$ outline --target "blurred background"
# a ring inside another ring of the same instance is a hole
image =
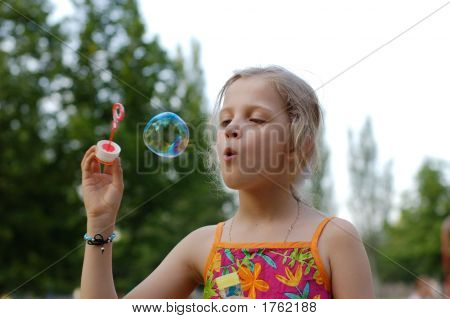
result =
[[[353,221],[363,238],[370,259],[377,298],[443,298],[445,294],[445,274],[449,272],[450,158],[448,114],[450,62],[450,6],[441,1],[429,1],[425,3],[395,2],[320,1],[312,3],[301,1],[209,1],[79,0],[49,1],[0,0],[0,243],[0,296],[7,298],[77,298],[81,275],[86,219],[80,192],[80,163],[86,148],[109,136],[112,103],[121,102],[126,107],[126,118],[120,125],[114,140],[123,147],[121,155],[125,181],[125,192],[119,216],[126,216],[116,224],[120,236],[114,244],[113,269],[117,292],[122,297],[152,271],[179,240],[198,227],[219,222],[230,215],[237,206],[235,193],[218,190],[203,161],[207,140],[204,128],[218,92],[233,70],[249,66],[276,64],[286,67],[309,82],[317,91],[325,116],[325,128],[321,137],[322,166],[302,188],[303,197],[321,211]],[[179,157],[168,161],[147,151],[142,140],[142,128],[149,119],[162,111],[171,111],[180,115],[189,125],[191,138],[188,150]],[[199,289],[191,297],[202,297]]]

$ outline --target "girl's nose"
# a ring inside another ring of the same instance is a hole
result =
[[[241,136],[240,130],[238,126],[236,125],[228,125],[226,128],[225,132],[225,136],[228,138],[237,138]]]

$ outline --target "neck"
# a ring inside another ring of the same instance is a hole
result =
[[[281,187],[281,186],[270,183],[270,185],[251,190],[247,189],[239,191],[239,208],[236,214],[236,219],[242,222],[249,222],[253,223],[257,222],[262,223],[282,222],[288,219],[291,220],[293,215],[296,215],[298,211],[298,203],[289,190],[289,185]]]

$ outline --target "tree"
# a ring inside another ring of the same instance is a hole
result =
[[[1,210],[9,213],[2,217],[4,244],[0,250],[2,260],[8,260],[7,270],[0,275],[0,292],[9,292],[27,279],[62,257],[57,263],[17,291],[16,296],[30,292],[36,295],[69,293],[79,285],[84,247],[82,237],[86,221],[83,205],[77,190],[81,181],[80,162],[85,150],[99,140],[108,138],[111,120],[111,105],[119,101],[126,107],[126,118],[121,123],[114,139],[122,148],[121,158],[124,171],[125,191],[117,226],[121,237],[114,245],[114,270],[116,286],[119,295],[124,294],[149,274],[160,262],[174,245],[189,232],[201,226],[218,222],[221,217],[218,213],[223,203],[229,200],[228,195],[218,196],[210,191],[202,162],[198,157],[205,143],[201,133],[206,111],[203,94],[203,79],[199,59],[199,47],[194,45],[192,59],[187,60],[181,52],[173,58],[159,45],[157,38],[147,39],[144,26],[134,1],[116,0],[107,2],[75,0],[75,16],[64,21],[66,25],[72,23],[77,28],[65,28],[63,33],[60,23],[50,26],[45,25],[50,11],[46,0],[20,6],[20,13],[30,14],[38,23],[51,29],[64,43],[26,21],[16,12],[2,13],[1,26],[6,38],[13,34],[2,26],[22,23],[25,31],[20,38],[25,47],[13,45],[11,50],[0,54],[2,81],[0,104],[2,127],[16,127],[15,118],[26,117],[27,125],[11,131],[8,137],[1,136],[2,162],[8,161],[7,167],[2,167]],[[142,138],[142,131],[146,122],[160,111],[175,111],[189,124],[191,139],[187,151],[179,157],[171,160],[160,158],[146,150]],[[40,37],[55,47],[52,51],[44,47],[42,68],[48,66],[37,75],[21,69],[17,76],[8,67],[7,62],[12,59],[25,59],[34,48],[40,48]],[[39,111],[31,107],[40,104],[47,106]]]
[[[60,226],[60,217],[66,209],[65,203],[68,195],[59,185],[71,184],[72,180],[65,174],[53,175],[57,158],[54,150],[50,145],[50,137],[56,126],[57,116],[49,110],[48,101],[58,93],[57,81],[62,70],[62,45],[55,37],[64,39],[58,25],[49,25],[46,20],[51,9],[47,1],[40,0],[32,2],[12,1],[0,4],[0,76],[0,126],[2,130],[0,137],[0,177],[0,230],[2,270],[0,274],[0,293],[6,293],[20,286],[58,258],[74,243]],[[51,284],[47,277],[43,276],[41,282],[33,281],[27,285],[27,289],[42,294],[50,288]],[[67,278],[61,273],[60,279]]]
[[[385,164],[383,171],[379,172],[377,160],[377,152],[376,143],[373,136],[371,120],[368,118],[365,123],[358,140],[354,141],[352,131],[349,132],[349,166],[351,193],[348,206],[356,226],[359,230],[366,247],[376,285],[378,280],[377,269],[377,262],[378,254],[376,250],[380,242],[384,223],[387,221],[392,205],[393,188],[392,185],[392,161]]]
[[[379,249],[390,259],[380,258],[379,266],[381,279],[388,281],[402,281],[411,282],[415,280],[415,275],[427,275],[442,280],[442,271],[440,247],[440,231],[443,220],[450,215],[450,186],[445,177],[445,170],[449,164],[429,159],[424,162],[416,177],[416,189],[405,194],[402,200],[399,218],[393,222],[385,224],[384,229],[385,237]]]

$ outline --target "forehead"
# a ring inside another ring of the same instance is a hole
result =
[[[254,77],[241,78],[232,83],[228,88],[224,97],[223,105],[220,113],[222,114],[228,112],[251,109],[259,110],[266,113],[276,113],[284,110],[284,102],[272,83],[268,80],[260,76],[252,76]]]

